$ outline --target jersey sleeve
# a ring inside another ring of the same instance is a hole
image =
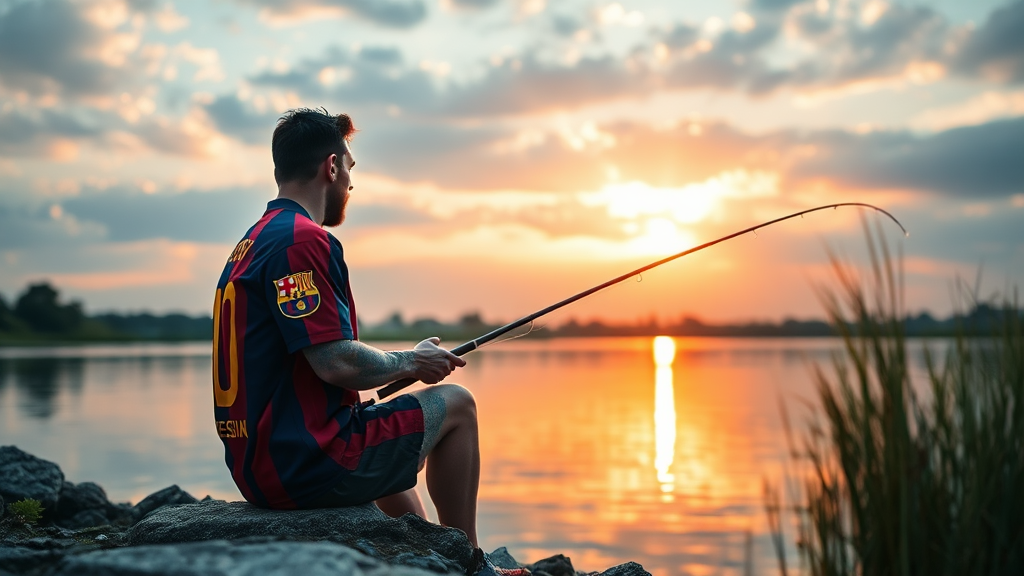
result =
[[[355,333],[351,321],[348,281],[340,255],[332,253],[332,246],[326,238],[316,238],[291,245],[274,256],[267,269],[266,285],[268,304],[289,352],[294,353],[310,345],[337,340],[355,340]]]

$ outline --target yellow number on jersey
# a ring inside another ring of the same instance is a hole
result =
[[[239,361],[237,347],[237,331],[235,319],[236,297],[236,291],[233,283],[229,282],[222,290],[218,289],[216,293],[213,315],[214,324],[213,347],[213,385],[215,402],[217,407],[229,407],[233,405],[238,394]],[[225,359],[229,381],[229,386],[227,390],[222,389],[220,382],[221,353],[220,344],[222,314],[228,323],[228,330],[229,334],[227,355]],[[224,307],[228,307],[227,314],[223,314]]]

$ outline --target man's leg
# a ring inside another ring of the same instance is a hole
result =
[[[375,501],[376,505],[387,515],[394,518],[398,518],[407,513],[415,514],[426,519],[426,513],[422,502],[414,487],[403,492],[380,498]]]
[[[477,547],[476,519],[480,469],[479,444],[476,405],[472,394],[460,385],[438,384],[412,393],[420,402],[423,409],[425,425],[424,445],[421,454],[421,461],[425,459],[427,468],[426,475],[428,491],[438,513],[439,522],[443,525],[458,528],[464,531],[473,545]]]

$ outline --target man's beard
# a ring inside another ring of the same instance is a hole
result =
[[[331,227],[338,226],[345,220],[347,204],[350,196],[346,194],[342,190],[338,190],[335,194],[333,190],[326,195],[323,226]]]

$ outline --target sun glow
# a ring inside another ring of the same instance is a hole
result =
[[[712,216],[724,200],[771,196],[777,195],[778,176],[773,173],[740,169],[721,173],[714,177],[678,188],[658,188],[641,181],[617,182],[608,184],[601,191],[581,194],[580,203],[592,206],[606,206],[609,215],[618,218],[635,220],[644,217],[663,217],[681,224],[693,224],[703,221]]]
[[[674,222],[666,218],[651,218],[646,221],[642,234],[629,241],[629,249],[639,255],[658,255],[675,253],[695,244],[695,236],[688,231],[679,229]]]

